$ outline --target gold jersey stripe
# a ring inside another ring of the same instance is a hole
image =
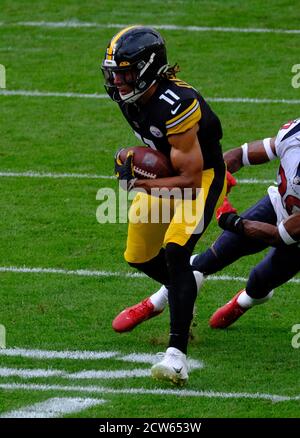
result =
[[[175,122],[180,119],[196,107],[198,103],[197,99],[194,99],[192,103],[189,107],[179,114],[173,118],[169,120],[166,122],[166,126],[167,128],[171,126],[168,126],[172,124]]]
[[[189,116],[183,119],[183,121],[177,123],[171,127],[167,129],[167,136],[175,134],[178,134],[183,133],[192,128],[201,118],[201,113],[200,106],[199,106],[195,108],[195,109]]]
[[[107,55],[106,59],[111,60],[113,59],[113,50],[116,43],[122,35],[128,31],[128,30],[139,27],[141,27],[137,25],[133,25],[135,26],[130,26],[124,29],[123,29],[119,32],[113,37],[107,50]]]

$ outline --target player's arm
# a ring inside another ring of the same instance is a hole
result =
[[[170,190],[174,188],[190,188],[195,189],[201,187],[203,164],[203,158],[197,134],[199,128],[198,123],[184,133],[171,135],[167,138],[171,146],[171,152],[170,157],[172,165],[177,175],[170,177],[151,180],[136,180],[134,188],[141,188],[150,193],[151,189],[156,188],[166,188]]]
[[[300,241],[300,214],[298,213],[290,216],[284,221],[280,223],[278,227],[265,223],[243,219],[244,233],[246,236],[262,240],[270,245],[275,246],[286,244],[286,245],[293,244]]]
[[[280,223],[278,227],[267,223],[244,219],[233,213],[224,213],[219,220],[219,224],[222,228],[248,237],[266,242],[269,246],[278,246],[296,244],[294,243],[300,242],[300,213],[296,213],[290,216],[285,220]]]
[[[228,170],[232,173],[237,172],[241,167],[245,166],[261,164],[276,158],[275,141],[276,137],[271,138],[267,138],[263,140],[255,141],[248,143],[246,143],[240,147],[231,150],[224,153],[224,159],[227,165]]]

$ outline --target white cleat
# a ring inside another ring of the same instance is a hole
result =
[[[183,385],[188,379],[188,367],[186,357],[186,355],[179,350],[173,347],[169,347],[164,355],[163,360],[152,366],[151,370],[151,374],[153,378],[160,380],[170,381],[177,385]]]

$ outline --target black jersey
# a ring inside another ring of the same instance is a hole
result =
[[[175,134],[183,133],[198,123],[199,125],[198,137],[202,152],[204,163],[204,169],[213,168],[218,167],[221,163],[224,167],[222,151],[220,143],[222,136],[222,127],[219,119],[209,106],[202,96],[190,85],[178,79],[174,79],[168,80],[166,79],[159,82],[156,91],[146,103],[142,105],[137,104],[126,104],[124,101],[119,104],[123,114],[139,139],[148,146],[160,151],[169,157],[170,155],[171,146],[168,140],[168,136]]]

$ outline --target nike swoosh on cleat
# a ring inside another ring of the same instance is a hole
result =
[[[171,112],[173,115],[176,114],[176,113],[180,107],[182,105],[180,104],[173,110],[171,110]]]

